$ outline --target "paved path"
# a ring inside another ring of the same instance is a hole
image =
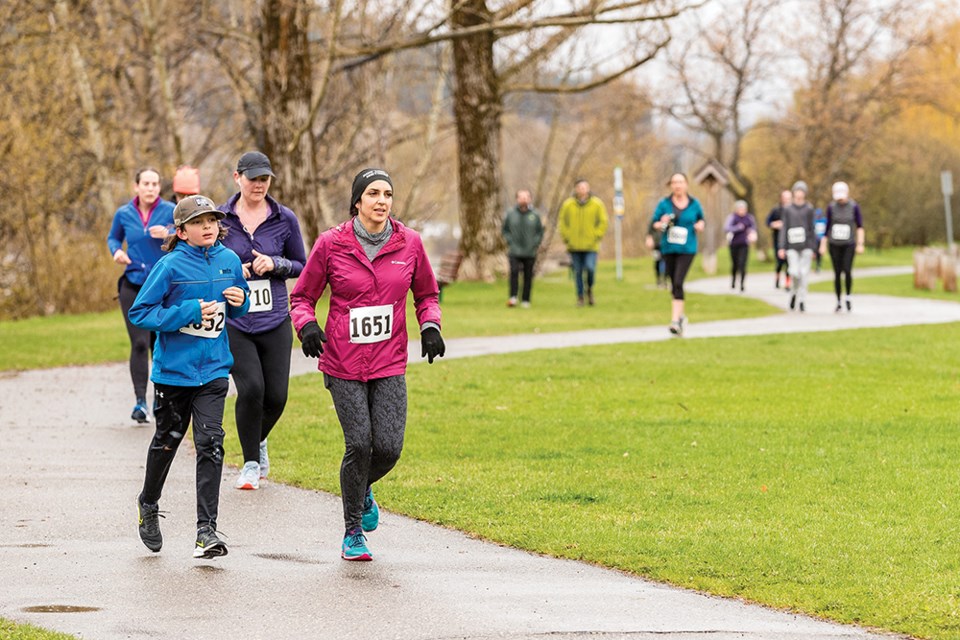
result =
[[[129,383],[125,364],[0,374],[0,429],[6,482],[0,495],[0,616],[101,640],[125,638],[261,638],[416,639],[489,638],[566,640],[587,637],[636,640],[657,638],[784,639],[881,638],[862,630],[664,586],[582,563],[547,558],[471,539],[465,535],[382,511],[382,527],[371,537],[377,560],[372,563],[345,563],[338,556],[342,525],[339,497],[266,482],[258,493],[232,490],[233,468],[224,474],[220,528],[229,535],[230,555],[213,562],[192,559],[194,499],[192,451],[186,446],[173,465],[163,499],[165,544],[161,554],[150,554],[136,538],[134,497],[139,490],[150,429],[132,427],[127,420]],[[809,312],[749,320],[690,325],[690,338],[960,320],[959,304],[858,297],[854,314],[833,314],[830,300],[811,297]],[[448,358],[518,350],[667,339],[665,327],[449,341]],[[90,607],[92,611],[31,613],[37,606]],[[690,290],[722,291],[725,280],[691,283]],[[750,279],[749,292],[764,290],[763,281]],[[780,306],[786,301],[781,293],[770,297]],[[298,371],[307,362],[295,356]]]

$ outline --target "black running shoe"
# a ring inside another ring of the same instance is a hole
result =
[[[805,313],[805,306],[803,302],[800,302],[799,305],[799,312],[803,313],[804,311]]]
[[[846,306],[848,312],[852,311],[852,303],[850,299],[848,297],[845,302]]]
[[[209,525],[200,528],[198,531],[195,549],[193,554],[194,558],[212,558],[227,555],[228,551],[227,547],[223,541],[218,537],[215,529]]]
[[[158,505],[149,506],[142,503],[139,495],[137,499],[139,537],[147,548],[153,552],[160,552],[162,545],[162,537],[159,525],[159,518],[164,516],[160,514]]]
[[[795,309],[796,305],[796,296],[795,294],[791,296],[789,307],[791,310]]]

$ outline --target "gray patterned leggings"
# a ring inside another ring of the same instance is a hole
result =
[[[403,444],[407,407],[406,378],[402,375],[370,380],[366,382],[342,379],[324,374],[324,383],[331,394],[344,435],[345,451],[340,472],[340,481],[346,531],[360,526],[364,499],[367,488],[383,477],[394,467],[400,456]]]

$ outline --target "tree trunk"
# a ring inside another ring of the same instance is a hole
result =
[[[458,147],[458,185],[461,231],[460,248],[464,256],[464,273],[469,277],[492,278],[497,257],[502,252],[501,219],[499,203],[502,99],[494,63],[494,36],[490,31],[476,35],[454,40],[452,44],[455,76],[454,109]],[[489,22],[491,17],[484,0],[466,0],[457,4],[452,19],[454,28],[459,29]]]
[[[307,131],[294,142],[294,136],[309,116],[313,95],[312,68],[308,44],[309,9],[303,0],[266,0],[263,5],[262,16],[263,27],[260,32],[262,79],[263,77],[262,104],[263,141],[261,150],[270,157],[276,178],[275,185],[271,187],[272,195],[296,212],[301,222],[305,239],[309,244],[321,229],[322,212],[318,199],[317,171],[315,167],[315,138],[312,131]]]

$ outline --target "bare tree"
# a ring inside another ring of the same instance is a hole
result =
[[[669,66],[681,91],[669,94],[663,107],[668,114],[693,131],[705,135],[710,142],[710,154],[723,164],[734,178],[726,186],[732,195],[747,202],[750,210],[754,212],[754,182],[746,172],[743,161],[743,144],[750,127],[745,111],[757,104],[760,90],[770,81],[776,62],[775,48],[782,35],[774,26],[775,10],[780,3],[773,0],[744,0],[736,3],[727,2],[711,15],[706,25],[701,20],[692,38],[678,43],[669,59]]]

